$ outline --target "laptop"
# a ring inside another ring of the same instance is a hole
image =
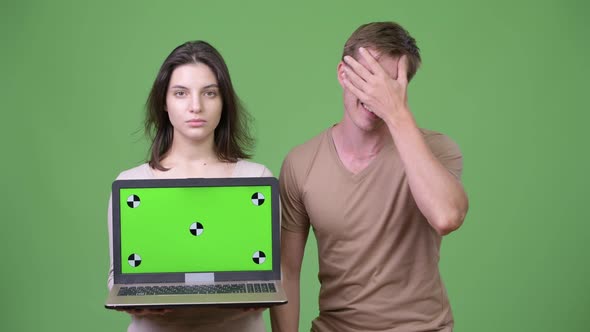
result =
[[[171,179],[115,180],[112,186],[112,229],[114,284],[104,306],[109,309],[166,308],[180,306],[210,306],[265,307],[287,303],[287,299],[280,281],[280,221],[278,181],[275,177],[257,177],[253,178],[205,178]]]

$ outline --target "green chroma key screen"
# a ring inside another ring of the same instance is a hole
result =
[[[272,271],[272,207],[270,186],[229,186],[225,187],[185,187],[120,189],[121,250],[122,273],[205,272],[236,271]]]

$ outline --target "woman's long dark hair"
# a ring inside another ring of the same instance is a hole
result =
[[[161,163],[171,146],[173,138],[173,128],[166,111],[166,97],[170,79],[173,71],[181,65],[202,63],[208,66],[212,71],[217,79],[222,99],[222,112],[220,121],[214,132],[215,150],[220,161],[235,162],[239,159],[251,157],[248,152],[253,146],[254,140],[250,134],[249,129],[250,116],[242,106],[234,90],[227,66],[221,55],[213,46],[203,41],[191,41],[183,44],[174,49],[164,62],[161,67],[154,82],[146,103],[145,131],[152,141],[148,161],[150,167],[163,171],[168,171]]]

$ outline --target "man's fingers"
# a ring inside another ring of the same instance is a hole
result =
[[[346,89],[347,89],[353,93],[356,97],[362,101],[362,100],[366,100],[366,98],[367,96],[359,89],[351,83],[349,79],[345,76],[342,81]]]
[[[365,81],[367,81],[372,75],[372,73],[366,68],[352,57],[350,56],[345,56],[344,58],[344,62],[360,77]]]
[[[378,74],[380,75],[385,73],[385,71],[381,65],[366,48],[361,47],[359,50],[360,55],[365,59],[369,67],[370,72],[374,74]]]
[[[408,81],[407,73],[408,63],[408,59],[407,55],[402,55],[398,61],[398,75],[397,80],[400,84],[407,85]]]
[[[345,74],[345,78],[346,78],[356,87],[361,91],[365,91],[365,86],[367,83],[358,75],[353,71],[353,69],[346,65],[344,65],[343,69]]]

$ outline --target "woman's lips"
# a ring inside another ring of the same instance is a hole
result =
[[[202,126],[208,121],[201,119],[193,119],[186,121],[186,123],[191,126],[197,126],[195,127]]]

